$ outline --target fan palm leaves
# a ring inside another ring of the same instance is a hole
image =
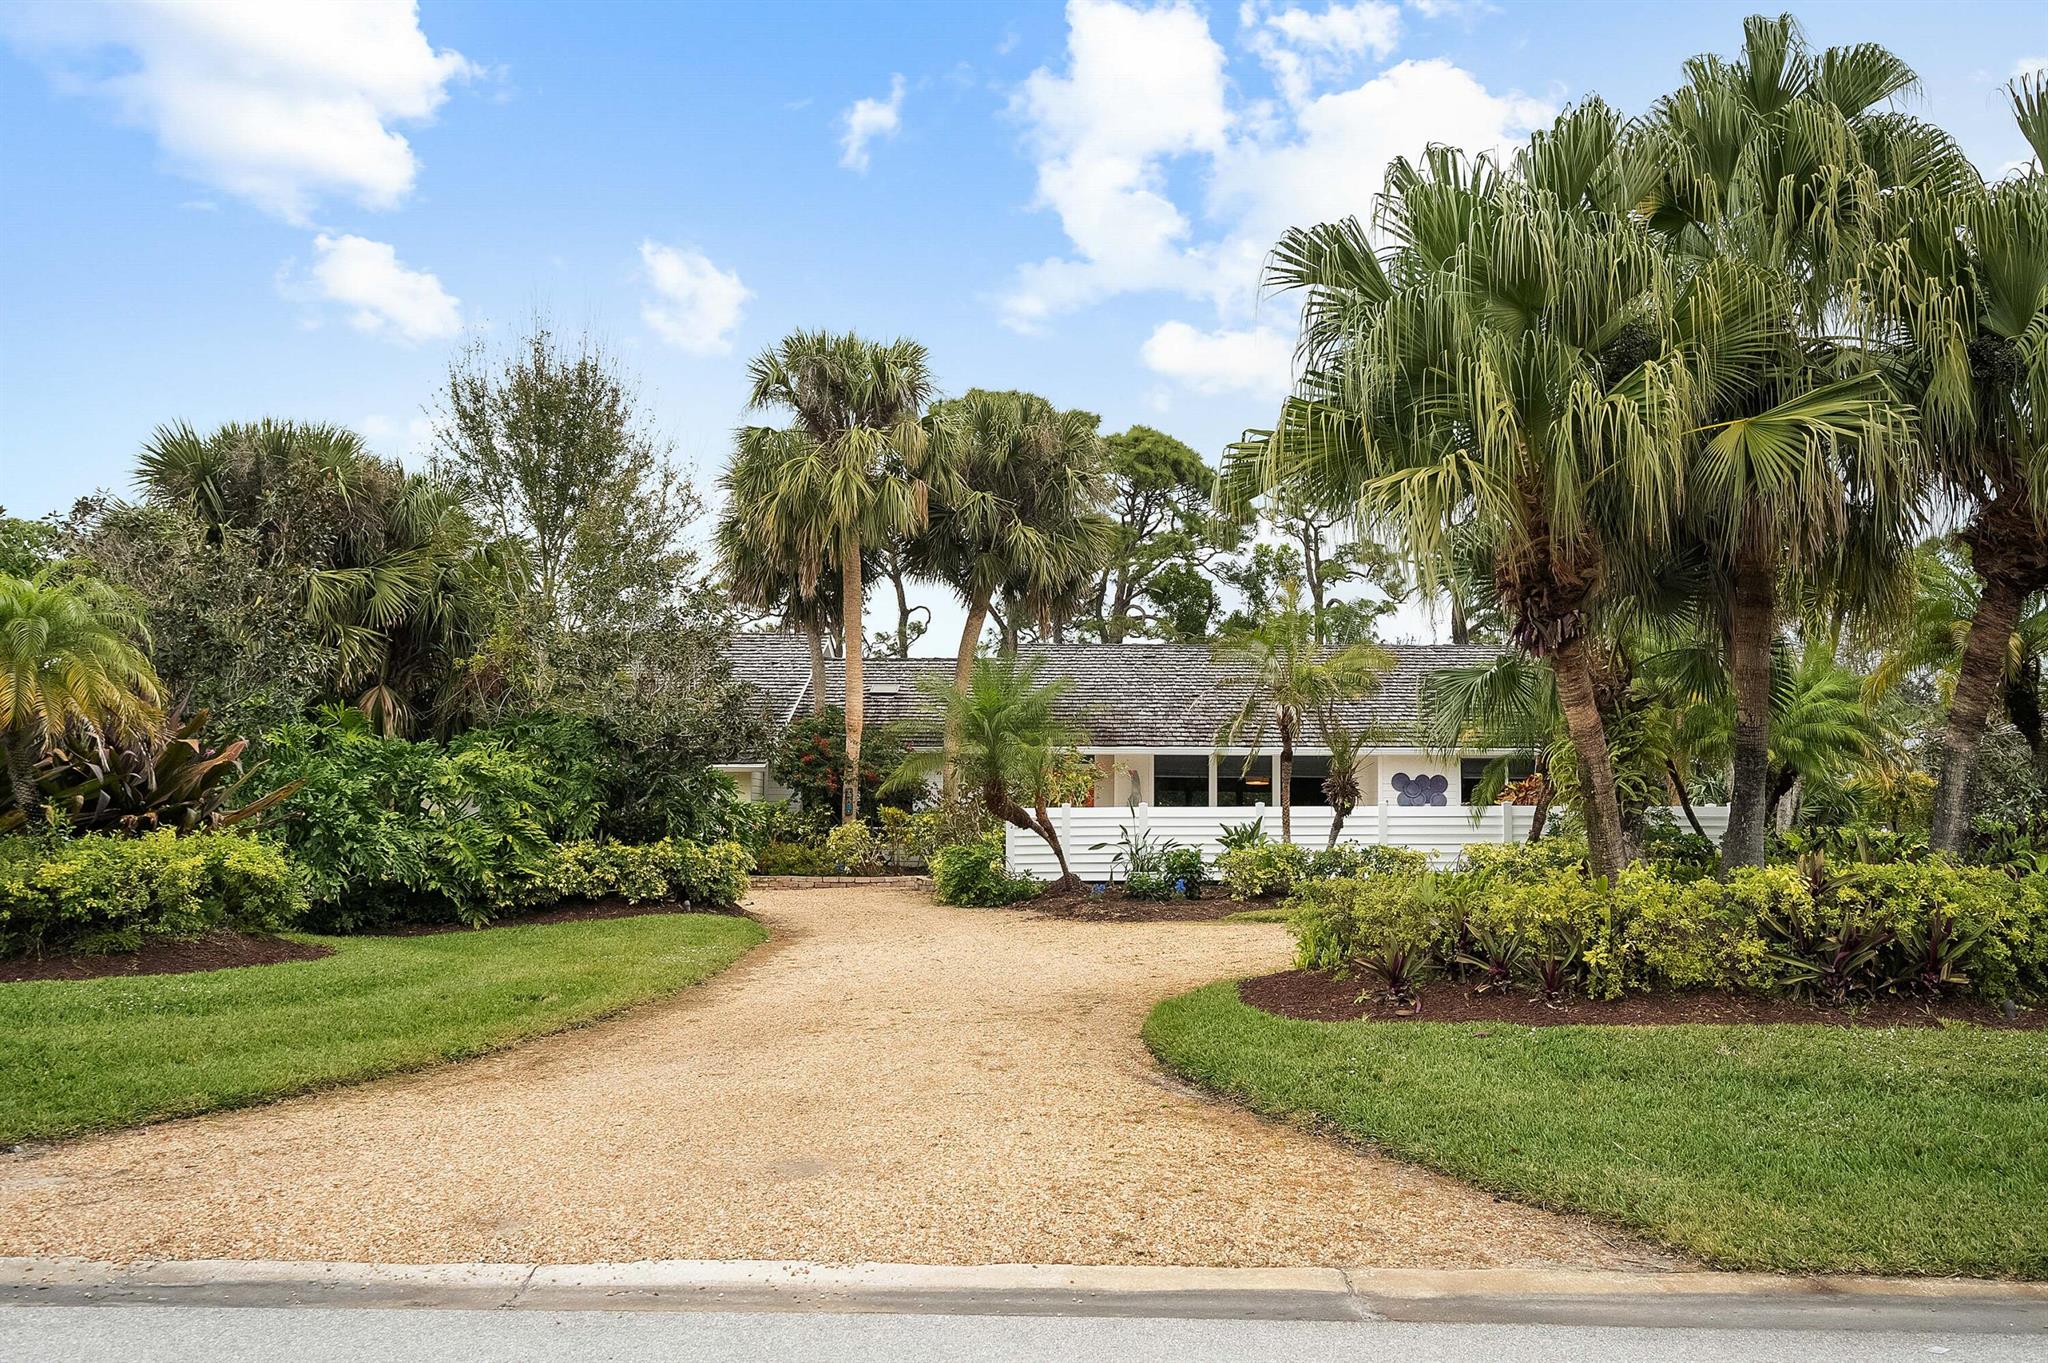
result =
[[[47,570],[31,580],[0,575],[0,730],[14,805],[33,827],[43,818],[35,771],[45,748],[73,728],[99,733],[146,728],[155,720],[162,690],[140,643],[145,637],[141,615],[131,601],[96,579],[58,580]]]
[[[1945,730],[1931,835],[1934,847],[1955,851],[1965,832],[1966,797],[1978,749],[2006,667],[2012,636],[2028,598],[2048,585],[2048,327],[2048,180],[2038,159],[2011,179],[1962,191],[1915,190],[1890,203],[1898,231],[1872,258],[1860,282],[1860,319],[1894,362],[1895,383],[1918,407],[1922,439],[1945,497],[1963,522],[1960,537],[1981,586],[1962,650]],[[2038,78],[2010,87],[2015,117],[2038,151],[2048,136],[2048,83]]]
[[[802,592],[810,595],[830,561],[840,575],[844,650],[848,765],[857,767],[864,714],[863,661],[864,550],[919,529],[928,517],[930,490],[926,433],[919,419],[933,389],[925,348],[905,339],[880,344],[849,333],[797,331],[758,355],[748,367],[750,409],[780,411],[790,419],[785,429],[749,428],[741,433],[741,447],[753,455],[735,464],[728,492],[740,499],[763,546],[794,563]],[[842,816],[849,823],[858,817],[859,786],[848,782]]]

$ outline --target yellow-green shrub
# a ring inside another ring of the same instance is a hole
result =
[[[131,950],[153,939],[191,938],[218,929],[271,933],[295,926],[308,907],[299,877],[275,846],[255,838],[222,833],[177,834],[166,830],[135,838],[92,835],[72,839],[19,837],[0,840],[0,956],[28,953]]]

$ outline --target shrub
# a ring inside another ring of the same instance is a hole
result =
[[[1308,850],[1298,845],[1266,842],[1225,851],[1217,858],[1216,869],[1230,899],[1247,900],[1290,894],[1297,880],[1305,879],[1310,857]]]
[[[807,812],[837,817],[840,809],[842,788],[846,776],[845,717],[841,710],[833,706],[818,714],[798,716],[781,733],[768,757],[769,776],[793,792],[797,804]],[[888,797],[878,796],[883,781],[900,767],[907,751],[901,741],[885,727],[870,727],[863,731],[861,743],[860,802],[862,810],[871,810],[883,802],[908,803],[909,793]]]
[[[1124,887],[1126,894],[1133,898],[1144,900],[1163,901],[1173,898],[1175,893],[1173,882],[1162,872],[1146,870],[1131,873],[1125,880]]]
[[[674,897],[693,906],[724,908],[736,907],[745,897],[750,886],[749,872],[753,859],[747,849],[735,841],[725,840],[709,843],[671,842],[670,890]]]
[[[824,850],[835,869],[856,873],[872,870],[880,864],[882,843],[875,830],[863,821],[836,825],[826,836]]]
[[[834,858],[821,846],[789,842],[775,841],[762,844],[754,854],[757,874],[780,876],[819,876],[832,874],[836,868]]]
[[[1193,847],[1178,846],[1169,849],[1159,857],[1157,873],[1166,883],[1171,894],[1191,899],[1198,898],[1202,886],[1206,878],[1206,868],[1200,849]]]
[[[634,904],[667,898],[671,892],[671,875],[674,858],[670,843],[644,845],[579,842],[557,848],[552,871],[535,886],[534,902],[541,903],[562,899],[598,899],[616,896]]]
[[[0,954],[130,950],[152,939],[189,938],[219,929],[266,933],[294,927],[307,909],[298,877],[276,847],[260,840],[223,834],[176,835],[166,830],[134,838],[89,836],[72,839],[19,837],[0,840]]]
[[[1494,843],[1474,843],[1466,846],[1460,860],[1460,868],[1484,876],[1535,877],[1566,870],[1583,870],[1586,863],[1586,845],[1582,837],[1551,835],[1536,842]]]
[[[1040,887],[1035,880],[1010,876],[1005,869],[1004,838],[997,830],[973,840],[939,849],[931,860],[935,890],[942,903],[989,908],[1009,904],[1035,895]]]

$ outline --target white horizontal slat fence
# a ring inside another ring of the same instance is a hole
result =
[[[1059,807],[1050,812],[1073,871],[1088,881],[1108,880],[1124,829],[1143,830],[1154,840],[1199,848],[1209,861],[1221,852],[1223,827],[1262,818],[1263,833],[1277,841],[1280,833],[1279,810],[1265,807],[1139,807],[1134,808]],[[1416,808],[1385,804],[1359,807],[1346,820],[1339,837],[1344,844],[1409,846],[1426,852],[1437,865],[1448,865],[1472,842],[1513,842],[1526,838],[1534,810],[1517,806]],[[1035,834],[1006,825],[1006,858],[1011,873],[1050,880],[1058,876],[1058,865],[1049,847]],[[1303,806],[1291,810],[1292,841],[1312,849],[1325,847],[1333,814],[1327,806]],[[1704,832],[1718,841],[1728,825],[1727,806],[1694,806]],[[1672,811],[1681,828],[1688,828],[1681,811]]]

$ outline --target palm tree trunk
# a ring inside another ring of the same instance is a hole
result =
[[[1291,713],[1284,707],[1279,710],[1278,725],[1280,742],[1278,768],[1276,778],[1278,806],[1280,815],[1282,843],[1291,843],[1291,780],[1293,764],[1293,726]]]
[[[43,801],[34,773],[39,754],[38,748],[32,748],[23,736],[11,732],[5,741],[7,769],[14,802],[23,815],[26,828],[40,828],[44,821]]]
[[[1769,564],[1754,556],[1737,563],[1729,611],[1729,655],[1735,709],[1731,804],[1728,828],[1722,840],[1722,871],[1763,865],[1770,802],[1769,731],[1772,650],[1775,634],[1775,574]]]
[[[822,714],[827,707],[825,659],[821,622],[814,617],[807,624],[805,630],[809,649],[811,682],[810,689],[810,710],[814,716]]]
[[[1967,633],[1944,735],[1942,761],[1934,801],[1930,842],[1934,851],[1959,851],[1966,827],[1968,789],[1991,706],[2006,673],[2012,635],[2024,600],[2024,590],[2010,578],[1999,576],[1984,579],[1982,596]]]
[[[1667,758],[1666,762],[1668,778],[1674,795],[1678,803],[1694,833],[1702,837],[1707,836],[1691,804],[1685,783],[1674,762]]]
[[[841,536],[842,610],[845,653],[845,777],[842,783],[842,823],[851,824],[859,820],[861,787],[861,752],[864,715],[864,690],[862,644],[864,590],[858,541],[849,533]]]
[[[971,682],[976,649],[986,622],[992,588],[972,594],[956,657],[954,684],[955,694],[966,695]],[[960,739],[957,721],[949,719],[945,736],[945,764],[943,772],[943,788],[949,800],[955,787],[953,768],[957,757]]]
[[[1590,656],[1584,638],[1574,637],[1553,652],[1550,658],[1561,707],[1578,762],[1590,868],[1595,876],[1614,877],[1627,859],[1612,763],[1597,699]]]

